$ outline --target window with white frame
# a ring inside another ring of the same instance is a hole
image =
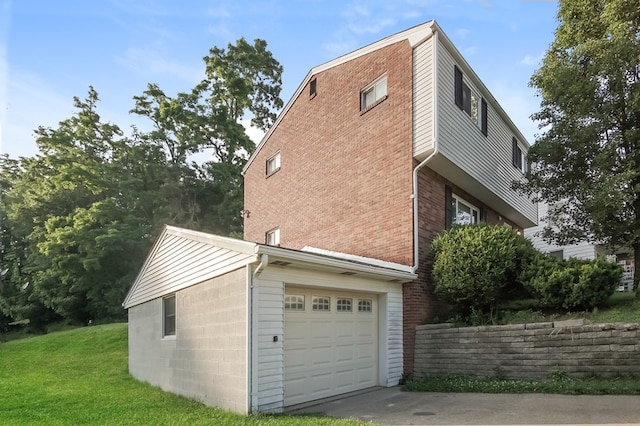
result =
[[[464,225],[478,223],[479,221],[479,211],[476,207],[454,194],[452,194],[453,213],[452,222],[453,224]]]
[[[162,337],[171,336],[176,336],[176,297],[174,293],[173,295],[167,296],[162,299],[163,331]]]
[[[488,136],[488,109],[486,101],[477,90],[467,83],[460,68],[454,65],[454,92],[455,102],[458,107],[467,114],[484,135]]]
[[[523,173],[527,173],[529,169],[528,158],[527,160],[526,150],[514,136],[512,139],[512,156],[513,166],[518,169]]]
[[[337,312],[352,312],[352,299],[350,298],[339,298],[337,299],[336,308]]]
[[[275,246],[279,246],[280,244],[280,230],[279,228],[275,228],[266,232],[265,237],[265,243],[268,245]]]
[[[268,159],[267,158],[266,165],[266,175],[268,176],[274,173],[280,169],[281,165],[281,157],[280,152],[279,152]]]
[[[372,312],[372,300],[370,299],[359,299],[358,302],[358,312]]]
[[[366,87],[361,91],[360,100],[361,110],[362,112],[366,111],[371,108],[375,105],[383,100],[387,98],[387,77],[383,76],[377,80],[373,83]]]
[[[305,311],[304,302],[304,295],[285,295],[285,310],[298,311]]]
[[[313,296],[312,299],[312,310],[315,311],[330,311],[330,305],[331,299],[330,297],[322,296]]]

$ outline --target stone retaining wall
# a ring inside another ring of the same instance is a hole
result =
[[[416,328],[414,378],[439,377],[450,375],[468,375],[486,377],[499,375],[515,378],[549,378],[553,371],[573,377],[594,376],[606,377],[635,375],[640,377],[640,324],[613,323],[609,324],[584,324],[583,320],[496,326],[486,326],[457,328],[450,324],[421,325]]]

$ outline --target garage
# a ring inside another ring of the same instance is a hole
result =
[[[282,412],[293,406],[370,387],[398,385],[403,369],[403,309],[402,284],[417,278],[409,267],[351,255],[295,250],[243,241],[181,228],[166,226],[158,237],[123,304],[129,314],[129,371],[133,377],[161,388],[205,403],[241,413]]]
[[[340,292],[328,289],[308,289],[286,285],[285,290],[285,405],[289,406],[371,387],[378,385],[378,358],[378,317],[377,298],[376,294]]]

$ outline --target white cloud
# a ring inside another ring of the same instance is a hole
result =
[[[265,132],[251,125],[251,119],[245,119],[240,121],[240,122],[245,129],[246,133],[253,142],[254,142],[257,146],[264,136]]]
[[[194,84],[200,81],[203,77],[203,67],[201,63],[197,62],[198,66],[192,66],[175,60],[167,59],[172,56],[165,52],[160,43],[154,45],[141,47],[134,46],[127,49],[120,55],[116,56],[115,62],[128,69],[133,71],[138,74],[146,77],[156,75],[169,75],[174,76]]]
[[[541,54],[536,56],[529,55],[525,55],[525,57],[521,60],[519,64],[525,66],[539,66],[545,54]]]

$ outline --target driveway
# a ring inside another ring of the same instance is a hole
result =
[[[327,401],[291,411],[289,413],[320,413],[333,417],[350,417],[387,425],[568,425],[640,425],[640,396],[604,396],[582,395],[578,396],[539,394],[490,394],[468,393],[432,393],[404,392],[398,387],[379,388],[366,392]]]

